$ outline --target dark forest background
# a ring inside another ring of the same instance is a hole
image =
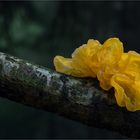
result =
[[[110,37],[119,37],[123,43],[126,51],[132,49],[138,52],[140,51],[140,2],[122,1],[98,1],[100,2],[92,1],[46,1],[29,0],[25,1],[0,1],[0,51],[4,52],[49,68],[54,69],[53,62],[54,56],[58,54],[67,57],[69,57],[75,48],[79,47],[81,44],[86,43],[89,38],[93,38],[98,40],[102,43]],[[102,129],[100,129],[87,126],[74,121],[69,120],[51,113],[46,112],[12,102],[2,98],[0,98],[0,138],[125,138],[117,133]]]

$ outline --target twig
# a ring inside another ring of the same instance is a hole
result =
[[[108,93],[104,91],[100,88],[97,80],[88,78],[84,79],[76,78],[61,74],[43,67],[29,63],[29,62],[22,60],[4,53],[0,53],[0,96],[23,104],[48,111],[53,112],[66,117],[83,123],[92,126],[109,129],[120,133],[124,135],[129,137],[140,138],[140,111],[134,112],[129,112],[124,108],[118,107],[115,100],[114,95],[113,89],[108,92]]]

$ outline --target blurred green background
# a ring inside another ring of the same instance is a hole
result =
[[[110,37],[119,37],[124,44],[125,50],[133,49],[139,52],[140,50],[140,35],[140,2],[112,1],[101,1],[97,2],[93,1],[60,1],[47,1],[28,0],[24,1],[0,1],[0,51],[4,52],[49,68],[54,69],[53,62],[54,56],[58,54],[67,57],[69,57],[75,48],[79,47],[81,44],[86,43],[89,38],[93,38],[98,40],[102,43]],[[0,138],[125,138],[117,133],[102,129],[94,128],[60,117],[55,114],[50,113],[15,103],[2,98],[0,98]]]

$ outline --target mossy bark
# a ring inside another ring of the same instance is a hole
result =
[[[113,92],[113,89],[108,92],[106,92],[99,87],[99,82],[95,79],[86,78],[84,79],[76,78],[62,74],[56,72],[48,69],[28,62],[9,55],[8,54],[0,53],[0,96],[30,106],[48,111],[54,112],[58,114],[66,117],[83,123],[92,126],[109,129],[120,133],[124,135],[129,137],[140,138],[140,111],[132,112],[128,111],[124,108],[119,107],[116,103]]]

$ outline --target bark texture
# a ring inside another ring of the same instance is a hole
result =
[[[26,105],[52,112],[56,113],[60,115],[83,123],[92,126],[108,129],[118,132],[126,136],[136,138],[140,138],[140,111],[133,112],[129,112],[124,108],[118,107],[114,98],[113,89],[108,92],[108,93],[104,91],[100,88],[97,80],[88,78],[82,79],[69,76],[61,74],[43,67],[36,65],[9,55],[8,54],[0,53],[0,96]]]

